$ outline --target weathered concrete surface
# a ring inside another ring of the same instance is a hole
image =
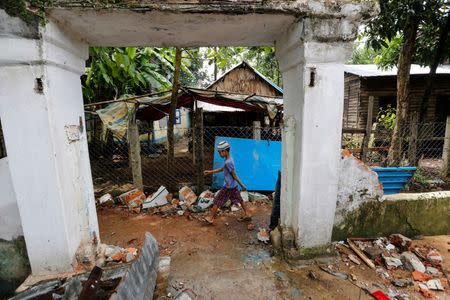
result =
[[[243,46],[272,45],[276,39],[300,18],[316,18],[323,28],[329,28],[333,30],[340,30],[340,23],[347,27],[353,27],[348,24],[357,25],[378,11],[378,5],[376,1],[319,1],[298,0],[294,1],[172,1],[116,1],[112,3],[101,1],[91,1],[85,4],[78,1],[48,1],[47,10],[50,19],[55,20],[70,31],[83,38],[88,44],[98,46],[178,46],[182,47],[197,46]]]
[[[11,178],[9,165],[7,157],[0,159],[0,239],[8,240],[12,240],[23,234],[19,210],[17,204],[15,193],[12,183]]]
[[[94,240],[98,240],[98,226],[96,217],[92,182],[85,130],[78,125],[84,124],[84,116],[80,76],[84,73],[85,61],[88,56],[88,46],[68,34],[55,24],[50,22],[40,32],[42,39],[38,40],[15,35],[0,35],[0,113],[7,152],[12,185],[14,189],[33,275],[40,275],[71,271],[75,262],[75,253],[80,246],[91,246]],[[9,18],[10,22],[26,25],[17,18]],[[75,135],[76,139],[69,139],[69,129]]]
[[[347,150],[343,150],[340,165],[340,172],[337,207],[334,222],[332,240],[340,240],[349,237],[372,237],[388,235],[392,233],[401,233],[407,236],[412,236],[420,234],[434,235],[441,234],[447,234],[450,230],[450,192],[440,192],[409,194],[383,195],[382,188],[378,180],[377,174],[371,170],[361,161],[352,156]]]
[[[431,193],[424,193],[432,195],[426,195],[422,197],[418,197],[414,194],[400,194],[402,199],[395,199],[395,195],[391,195],[388,200],[369,201],[361,204],[359,208],[349,212],[342,216],[343,220],[335,224],[333,231],[333,240],[341,240],[351,236],[358,237],[371,237],[384,236],[394,233],[400,233],[406,236],[448,234],[450,231],[450,194],[444,197]]]
[[[13,295],[15,290],[27,277],[31,272],[24,239],[23,236],[11,241],[0,239],[0,299]]]
[[[338,224],[342,223],[347,214],[359,208],[361,204],[370,201],[375,201],[381,199],[383,192],[382,187],[378,179],[377,174],[373,171],[360,160],[351,155],[348,150],[344,150],[343,149],[340,164],[338,191],[336,213],[334,223]]]

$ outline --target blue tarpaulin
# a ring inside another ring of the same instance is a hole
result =
[[[233,158],[237,175],[246,186],[248,190],[259,191],[274,191],[278,172],[280,170],[281,158],[281,141],[257,140],[240,138],[222,137],[218,136],[215,140],[215,149],[220,141],[227,141],[231,147],[231,155]],[[220,189],[223,185],[224,178],[222,173],[218,173],[213,175],[213,180],[212,189]],[[224,159],[215,151],[213,167],[214,169],[223,167]]]

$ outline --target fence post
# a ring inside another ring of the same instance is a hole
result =
[[[373,96],[369,96],[368,109],[365,134],[363,139],[362,148],[361,159],[365,162],[367,161],[367,157],[369,150],[369,144],[371,136],[373,124],[373,114],[374,102],[374,98]]]
[[[442,156],[443,161],[442,176],[446,178],[449,172],[450,161],[449,163],[450,157],[450,116],[447,116],[446,122],[445,135]]]
[[[260,121],[253,121],[253,138],[256,140],[261,140],[261,125]]]
[[[142,173],[140,149],[139,131],[136,120],[135,115],[130,118],[128,130],[129,155],[129,159],[131,167],[134,187],[140,190],[143,190],[143,184]]]
[[[203,119],[203,108],[197,108],[195,116],[195,144],[196,170],[197,192],[198,194],[202,192],[204,188],[204,177],[203,173],[204,169],[204,141],[203,134],[204,136]]]
[[[410,164],[415,165],[417,165],[418,161],[417,155],[418,139],[418,126],[419,116],[418,112],[413,112],[411,118],[410,131],[409,154],[409,160]]]

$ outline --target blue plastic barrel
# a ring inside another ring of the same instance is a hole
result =
[[[383,187],[384,193],[386,195],[399,193],[403,190],[405,186],[413,176],[417,168],[415,167],[389,167],[385,168],[371,168],[378,174],[378,178]]]

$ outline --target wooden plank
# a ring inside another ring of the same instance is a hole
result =
[[[347,242],[352,250],[367,264],[370,268],[375,269],[375,267],[374,263],[361,252],[351,239],[347,239]]]
[[[259,121],[253,121],[253,139],[257,140],[261,140],[261,122]]]
[[[361,158],[365,163],[367,160],[367,158],[369,150],[369,143],[372,131],[373,123],[373,114],[374,102],[374,98],[373,96],[369,96],[368,108],[368,112],[366,122],[366,128],[364,137],[362,145],[362,154]]]

